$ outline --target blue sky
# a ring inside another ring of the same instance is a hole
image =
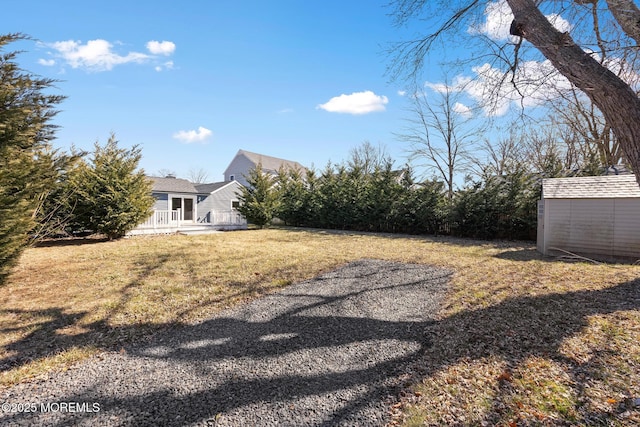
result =
[[[385,52],[391,42],[406,40],[411,30],[394,28],[385,0],[350,1],[340,0],[259,0],[171,1],[62,1],[21,0],[3,5],[3,33],[22,32],[36,39],[9,48],[26,50],[17,58],[23,68],[39,75],[61,80],[56,86],[66,98],[55,121],[60,127],[55,146],[67,149],[71,144],[89,150],[95,141],[105,142],[113,131],[123,147],[139,144],[144,152],[141,165],[149,175],[165,168],[185,178],[190,170],[206,169],[210,181],[217,181],[239,148],[295,161],[322,169],[328,161],[339,162],[346,159],[350,150],[365,141],[384,145],[397,163],[405,163],[405,145],[394,136],[406,123],[407,96],[401,96],[402,82],[391,82],[385,72],[390,61]],[[442,80],[442,71],[427,61],[424,79],[434,82]],[[466,76],[456,76],[456,81],[466,81],[476,72],[470,66]],[[487,23],[484,32],[489,33],[501,27]],[[447,49],[449,54],[460,47]]]

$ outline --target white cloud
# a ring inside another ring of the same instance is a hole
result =
[[[201,126],[196,130],[191,130],[187,131],[183,130],[177,132],[173,134],[173,138],[177,139],[184,143],[204,142],[206,140],[212,135],[212,131]]]
[[[454,92],[456,91],[454,87],[445,83],[439,83],[425,82],[425,87],[427,87],[431,89],[436,92],[441,93]]]
[[[291,108],[284,108],[282,109],[277,111],[278,114],[287,114],[292,113],[295,111]]]
[[[499,0],[494,2],[490,2],[487,6],[484,13],[486,20],[475,30],[486,35],[493,40],[506,40],[512,38],[509,33],[509,29],[512,21],[513,21],[513,14],[506,0]]]
[[[168,56],[174,53],[176,47],[174,43],[170,41],[163,41],[161,42],[153,40],[146,43],[146,47],[151,54]]]
[[[510,81],[510,76],[505,80],[504,71],[486,64],[472,68],[477,76],[464,86],[464,92],[482,106],[486,116],[504,116],[513,104],[522,107],[534,107],[540,105],[549,100],[558,96],[559,91],[571,88],[568,80],[559,73],[548,60],[542,62],[532,61],[521,62],[514,77],[515,87]]]
[[[388,102],[388,98],[385,96],[379,96],[371,91],[366,91],[362,92],[355,92],[349,95],[343,94],[339,96],[331,98],[328,102],[318,105],[316,108],[330,112],[343,113],[358,115],[381,111],[385,111],[385,106]]]
[[[130,52],[125,55],[121,55],[113,51],[113,45],[107,41],[100,38],[95,40],[91,40],[84,44],[80,41],[69,40],[56,42],[47,44],[48,47],[52,48],[56,51],[55,55],[63,59],[69,65],[73,68],[84,68],[91,71],[107,71],[113,69],[114,66],[131,62],[140,63],[147,61],[150,57],[144,53],[134,52]]]
[[[571,30],[572,29],[572,25],[558,14],[551,14],[549,15],[545,15],[546,17],[549,21],[558,31],[563,32],[567,32]]]
[[[453,107],[453,111],[465,117],[469,117],[473,116],[471,108],[459,102],[456,102]]]
[[[427,87],[436,92],[444,94],[445,93],[455,93],[464,91],[465,86],[470,83],[471,79],[470,77],[463,76],[459,75],[454,78],[453,82],[449,84],[445,83],[441,83],[425,82],[423,86]]]
[[[167,41],[150,41],[145,45],[151,54],[133,51],[123,54],[115,51],[113,43],[103,39],[90,40],[85,44],[81,41],[70,40],[39,44],[54,50],[48,54],[64,61],[69,66],[95,72],[112,70],[115,66],[130,63],[143,63],[152,61],[157,63],[158,55],[165,56],[171,55],[175,50],[175,43]],[[167,61],[154,67],[158,71],[173,68],[173,61]],[[39,59],[39,64],[50,66],[56,63],[55,59]]]
[[[399,90],[398,89],[397,94],[402,97],[406,95],[406,91],[404,90]]]
[[[484,14],[485,20],[481,24],[470,27],[469,32],[483,34],[496,41],[504,41],[508,40],[515,43],[520,38],[510,35],[509,30],[514,17],[510,7],[505,0],[497,0],[487,4]],[[554,13],[545,16],[555,28],[562,32],[570,31],[572,27],[570,23],[559,15]]]
[[[172,61],[168,61],[163,64],[155,66],[155,70],[158,72],[160,72],[164,70],[170,70],[174,68],[174,62]]]

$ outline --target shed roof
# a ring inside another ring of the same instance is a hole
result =
[[[543,192],[542,197],[545,199],[573,199],[616,198],[640,198],[640,187],[636,180],[635,175],[611,175],[607,176],[578,177],[564,178],[553,178],[543,179]]]

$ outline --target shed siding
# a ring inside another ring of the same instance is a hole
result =
[[[617,257],[633,257],[640,258],[640,199],[615,199],[615,206],[614,254]]]
[[[616,175],[608,176],[543,179],[543,215],[538,225],[538,249],[546,255],[554,253],[553,247],[597,258],[612,260],[621,259],[640,259],[640,189],[633,175]]]
[[[614,259],[621,258],[640,258],[640,199],[631,198],[627,199],[618,198],[614,199],[549,199],[545,201],[544,248],[544,254],[554,253],[553,247],[587,255],[591,255]]]
[[[566,200],[549,199],[545,201],[545,255],[550,247],[557,247],[564,248],[570,242],[571,230],[570,220],[571,218],[571,210],[570,201]]]
[[[608,199],[575,199],[570,201],[571,220],[570,223],[571,230],[570,235],[570,240],[567,246],[568,250],[593,254],[612,255],[613,247],[614,204],[612,200]]]

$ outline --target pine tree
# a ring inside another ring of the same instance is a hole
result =
[[[262,165],[258,164],[255,168],[251,170],[246,178],[249,185],[242,188],[241,193],[238,197],[240,202],[238,210],[249,222],[261,228],[271,223],[278,208],[279,202],[279,192],[275,185],[276,178],[262,170]]]
[[[56,82],[49,79],[41,78],[20,69],[15,61],[18,52],[4,53],[4,48],[7,44],[27,39],[23,34],[9,34],[0,36],[0,284],[5,278],[23,250],[30,242],[29,235],[36,225],[36,212],[43,196],[54,184],[57,176],[57,163],[51,159],[56,155],[52,152],[50,143],[53,139],[56,126],[50,123],[57,112],[54,107],[63,100],[63,96],[44,93]]]
[[[129,150],[118,147],[118,142],[112,133],[104,148],[96,142],[90,163],[85,162],[79,166],[78,171],[72,179],[77,180],[74,184],[77,190],[75,209],[75,217],[76,227],[80,227],[106,235],[109,239],[120,238],[150,216],[154,200],[151,194],[151,183],[138,166],[141,156],[141,151],[136,145]]]
[[[297,169],[286,169],[283,167],[278,171],[277,179],[280,195],[280,200],[277,217],[283,221],[288,225],[299,226],[308,223],[309,219],[307,210],[309,193],[303,176],[303,172]]]

